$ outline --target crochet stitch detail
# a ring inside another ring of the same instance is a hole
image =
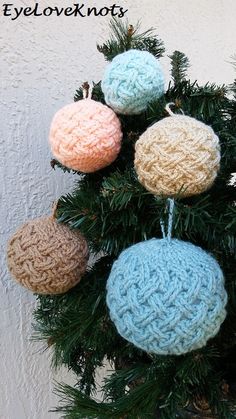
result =
[[[205,346],[206,342],[217,334],[226,314],[225,308],[227,300],[227,296],[224,286],[223,274],[218,264],[214,258],[200,248],[190,243],[172,239],[153,239],[132,246],[121,253],[118,259],[114,264],[107,283],[107,302],[112,320],[121,336],[142,350],[152,353],[163,355],[179,355]]]
[[[103,168],[109,165],[116,159],[121,147],[122,134],[120,121],[114,112],[106,106],[100,103],[90,99],[86,99],[68,105],[59,110],[55,115],[52,122],[50,130],[49,139],[52,151],[55,157],[64,165],[72,169],[87,173],[94,172]]]
[[[106,103],[114,109],[116,113],[127,114],[138,114],[145,110],[149,103],[159,98],[164,92],[164,76],[159,62],[153,55],[146,51],[130,50],[116,56],[106,69],[102,82],[102,90],[104,94]]]
[[[168,117],[163,119],[148,128],[136,143],[135,150],[135,168],[140,182],[144,187],[155,195],[170,196],[174,196],[179,195],[183,197],[202,193],[211,187],[217,175],[220,164],[220,149],[219,140],[212,128],[193,118],[181,115]]]
[[[32,220],[19,228],[9,241],[7,254],[8,258],[8,266],[11,273],[16,280],[24,286],[34,292],[40,294],[57,294],[64,293],[77,284],[86,270],[88,257],[88,247],[85,238],[78,232],[72,231],[65,225],[57,223],[52,217],[45,217]]]

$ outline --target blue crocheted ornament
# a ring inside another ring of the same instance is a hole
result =
[[[118,259],[114,264],[107,283],[107,302],[112,320],[121,336],[142,350],[152,353],[163,355],[180,355],[205,346],[206,342],[217,334],[226,314],[225,308],[227,300],[227,296],[224,286],[223,274],[218,264],[214,258],[200,248],[190,243],[174,239],[154,239],[136,244],[122,252]]]
[[[164,79],[162,70],[158,60],[153,55],[146,51],[130,50],[117,56],[116,56],[106,69],[102,82],[102,90],[105,96],[106,103],[118,113],[125,114],[138,114],[146,110],[148,104],[163,95],[164,91]]]

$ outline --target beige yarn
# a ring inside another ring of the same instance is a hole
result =
[[[217,175],[220,164],[220,147],[219,140],[212,128],[193,118],[181,115],[176,115],[165,118],[148,128],[136,143],[135,150],[135,168],[140,182],[144,187],[155,195],[166,196],[174,196],[178,195],[184,197],[202,193],[211,187]]]
[[[60,224],[52,217],[43,217],[28,222],[20,228],[9,241],[7,253],[9,270],[15,279],[22,285],[32,291],[39,294],[59,294],[64,293],[77,284],[86,270],[88,257],[88,246],[86,240],[79,232],[71,231],[66,225]]]

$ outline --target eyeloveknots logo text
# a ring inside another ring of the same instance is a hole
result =
[[[4,3],[2,6],[2,15],[12,20],[13,21],[21,17],[26,17],[33,16],[38,17],[63,16],[83,18],[95,16],[99,18],[109,16],[119,18],[123,18],[128,11],[129,10],[119,5],[115,4],[108,6],[103,6],[99,7],[89,6],[83,3],[74,3],[69,6],[63,6],[55,5],[45,6],[37,2],[32,6],[26,6],[25,4],[21,6],[17,6],[12,3]]]

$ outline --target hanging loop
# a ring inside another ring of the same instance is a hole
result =
[[[160,223],[162,233],[164,240],[166,238],[165,227],[164,222],[161,218]]]
[[[174,211],[174,207],[175,203],[174,199],[168,199],[169,208],[168,225],[168,230],[167,237],[170,241],[172,234],[173,223]]]
[[[88,82],[84,82],[82,86],[83,92],[83,99],[91,99],[92,95],[92,90],[91,92],[90,86]]]
[[[52,205],[52,209],[51,218],[54,220],[56,220],[56,214],[58,207],[58,205],[59,201],[57,200],[55,201],[54,201]]]
[[[171,116],[175,116],[176,115],[171,109],[171,107],[176,107],[176,104],[173,102],[171,102],[167,104],[165,108],[166,112]],[[183,116],[184,115],[185,115],[182,109],[180,108],[178,108]]]
[[[175,202],[174,199],[172,199],[168,198],[167,202],[168,214],[168,220],[167,235],[165,229],[165,224],[162,218],[160,221],[161,229],[164,240],[165,239],[167,238],[169,242],[171,240],[172,234],[173,223],[174,211]]]

